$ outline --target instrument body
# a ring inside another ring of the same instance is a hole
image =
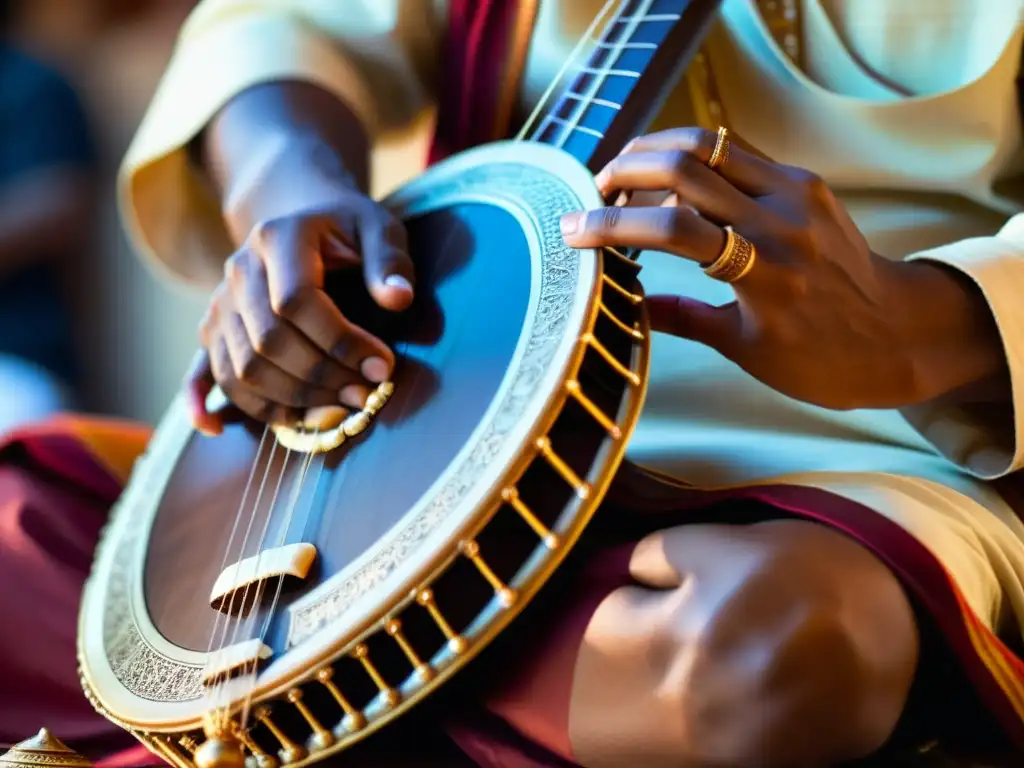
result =
[[[353,317],[394,344],[400,355],[393,396],[364,433],[312,461],[260,442],[260,429],[237,425],[213,440],[193,433],[181,401],[170,408],[111,517],[85,590],[80,620],[79,659],[83,685],[95,706],[178,766],[191,765],[211,699],[204,695],[203,671],[229,642],[261,637],[271,656],[259,673],[235,678],[218,689],[219,703],[236,721],[253,706],[242,738],[247,754],[261,765],[310,763],[347,747],[402,713],[460,669],[519,612],[567,554],[610,484],[642,405],[647,370],[648,332],[634,263],[614,255],[564,246],[558,226],[561,214],[602,205],[592,177],[583,164],[562,150],[536,143],[506,142],[468,151],[428,170],[385,201],[408,225],[420,296],[407,317],[380,324],[381,316]],[[300,542],[315,544],[318,560],[297,588],[283,592],[275,612],[264,603],[247,619],[223,619],[205,600],[225,561],[232,564],[269,548]],[[230,535],[236,520],[257,533],[241,538]]]

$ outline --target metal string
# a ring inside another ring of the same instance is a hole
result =
[[[277,546],[283,546],[291,529],[293,518],[299,502],[309,469],[318,455],[310,452],[304,462],[299,476],[294,483],[295,489],[285,524],[283,525]],[[263,623],[259,633],[260,643],[264,642],[280,599],[284,582],[284,577],[278,579],[273,599],[269,608],[264,617]],[[239,723],[240,727],[244,729],[246,725],[258,677],[258,668],[254,665],[251,675],[251,683],[245,699]],[[315,498],[315,491],[320,481],[326,460],[326,453],[319,464],[316,477],[312,485],[313,493],[308,507],[312,508]],[[320,431],[318,427],[316,434]]]
[[[530,129],[537,120],[545,106],[550,102],[555,90],[561,82],[571,66],[587,48],[588,43],[593,43],[594,34],[617,0],[608,0],[586,30],[542,95],[537,104],[515,137],[515,141],[523,141]]]
[[[239,642],[239,637],[244,636],[243,628],[254,622],[258,611],[258,602],[262,594],[263,582],[258,576],[263,555],[267,551],[264,547],[274,515],[283,480],[287,472],[288,464],[293,452],[289,447],[286,452],[274,489],[257,546],[257,554],[253,569],[254,579],[246,584],[239,607],[239,612],[233,625],[230,639],[222,648],[230,648]],[[229,717],[231,704],[228,682],[229,676],[225,674],[222,689],[223,709],[224,707],[223,724],[226,725]],[[253,619],[242,619],[242,613],[247,603],[250,590],[254,585],[256,590],[251,609]],[[254,509],[253,519],[258,508]],[[278,442],[275,437],[275,449]],[[229,610],[233,605],[233,600]]]
[[[246,531],[239,555],[243,556],[251,534],[256,514],[259,509],[278,444],[275,436],[262,477],[254,504],[247,524]],[[218,644],[218,649],[215,653],[214,660],[218,665],[223,658],[226,647],[225,643],[234,613],[235,602],[238,595],[238,590],[234,590],[229,601],[228,608]],[[219,676],[215,677],[209,692],[214,701],[212,709],[215,715],[218,708],[218,704],[222,688],[226,687],[227,675],[224,675],[224,682],[221,682]],[[271,516],[268,511],[267,521]]]
[[[222,572],[226,568],[230,551],[242,517],[246,502],[259,461],[267,436],[270,431],[269,425],[265,425],[243,492],[239,506],[235,516],[231,530],[218,573]],[[208,657],[211,652],[219,624],[223,616],[218,610],[211,632],[206,652]]]

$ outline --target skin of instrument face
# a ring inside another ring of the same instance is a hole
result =
[[[317,572],[323,578],[337,572],[393,526],[427,490],[465,444],[493,398],[518,344],[530,290],[530,261],[519,223],[497,207],[463,205],[409,221],[409,236],[419,260],[417,302],[403,316],[380,311],[351,274],[336,274],[329,284],[339,302],[399,350],[395,392],[366,435],[349,440],[323,461],[320,496],[314,501],[304,499],[289,536],[317,544]],[[255,424],[232,424],[215,440],[195,437],[178,463],[154,526],[147,565],[147,603],[161,633],[180,646],[205,651],[215,614],[193,594],[206,594],[218,575],[234,517],[257,455],[261,431]],[[279,541],[282,514],[275,516],[264,538],[259,535],[270,512],[274,486],[268,485],[258,506],[248,549],[237,558],[256,555],[260,543]],[[288,507],[287,493],[303,468],[303,457],[278,450],[271,460],[270,478],[283,474],[280,507]],[[254,477],[263,477],[270,452],[263,450]],[[272,632],[277,650],[282,650],[280,634]],[[300,587],[300,593],[319,581],[315,579]],[[498,291],[480,286],[502,286]]]

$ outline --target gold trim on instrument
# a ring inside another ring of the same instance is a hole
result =
[[[516,591],[508,586],[498,577],[480,554],[479,544],[473,540],[463,541],[460,547],[463,555],[472,562],[480,573],[493,589],[501,605],[506,608],[510,607],[516,602],[517,596]]]
[[[316,679],[326,688],[343,711],[344,715],[339,727],[350,734],[360,730],[366,725],[366,717],[350,703],[333,680],[333,669],[329,665],[317,671]]]
[[[423,661],[401,631],[401,620],[394,618],[387,621],[385,625],[385,632],[395,640],[412,666],[416,675],[420,682],[427,683],[435,677],[435,671],[429,663]]]
[[[556,550],[560,544],[559,537],[548,529],[524,503],[515,487],[508,487],[502,491],[502,499],[507,502],[534,531],[549,550]]]
[[[618,425],[591,400],[584,394],[578,381],[574,379],[566,383],[566,389],[588,413],[588,414],[598,422],[613,439],[617,440],[621,438],[622,432]]]
[[[301,689],[295,688],[287,693],[287,700],[297,709],[312,731],[309,746],[311,751],[318,751],[331,746],[335,740],[334,734],[322,725],[303,700],[303,694]]]
[[[352,652],[352,656],[359,661],[378,689],[381,700],[390,708],[395,707],[401,700],[401,694],[388,684],[370,658],[368,646],[364,643],[359,643]]]
[[[307,750],[292,740],[271,717],[271,708],[265,705],[257,708],[253,714],[254,718],[267,729],[280,745],[278,756],[282,764],[287,765],[298,762],[308,755]]]
[[[640,376],[634,372],[630,370],[618,360],[614,356],[592,333],[586,333],[581,337],[581,341],[586,345],[593,349],[619,374],[628,381],[635,386],[639,386],[641,382]]]
[[[453,629],[436,604],[433,591],[428,588],[424,588],[416,596],[416,601],[427,610],[430,616],[446,638],[449,650],[454,654],[459,655],[465,652],[468,647],[468,642],[457,633]]]
[[[239,728],[237,736],[240,742],[247,748],[256,764],[256,768],[278,768],[279,762],[276,758],[265,751],[251,736],[248,730]]]
[[[602,282],[610,287],[627,300],[634,304],[640,304],[643,300],[643,296],[638,294],[631,293],[617,283],[606,274],[602,274]]]

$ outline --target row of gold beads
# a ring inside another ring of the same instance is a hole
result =
[[[313,427],[306,426],[304,430],[298,430],[282,426],[273,426],[273,431],[281,445],[288,449],[303,453],[325,453],[339,447],[349,438],[356,437],[368,428],[373,418],[384,406],[394,391],[394,384],[390,381],[379,384],[375,391],[369,393],[363,409],[348,416],[335,426],[325,429],[317,427],[317,431],[307,431]],[[341,409],[325,408],[316,411]]]

